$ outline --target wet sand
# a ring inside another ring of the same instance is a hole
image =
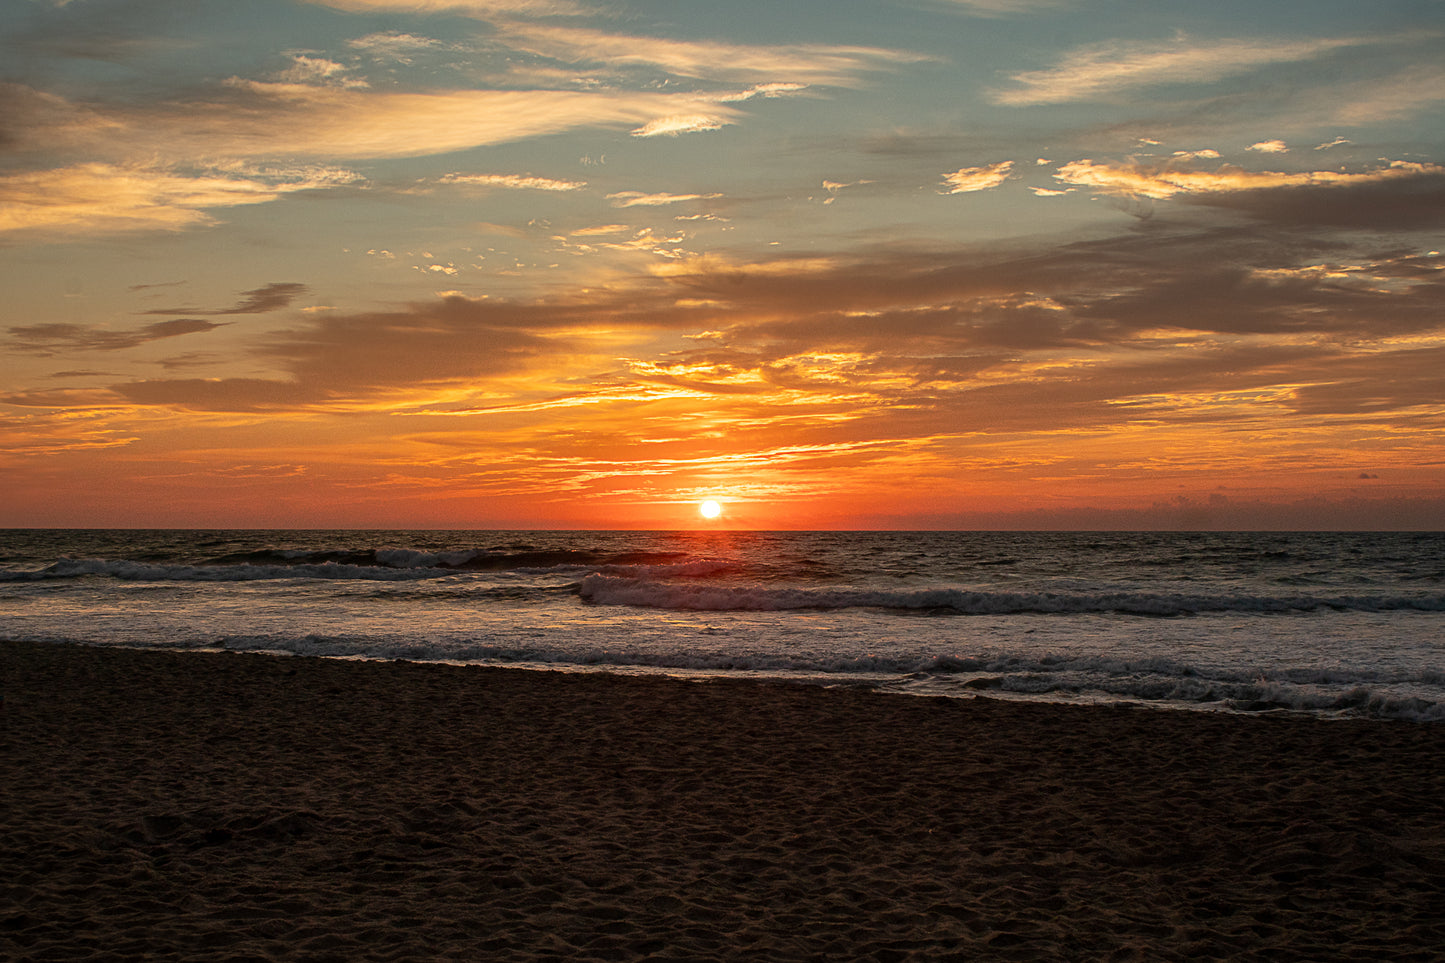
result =
[[[907,960],[1440,960],[1445,941],[1445,726],[917,698],[779,684],[684,681],[482,668],[0,643],[0,958],[19,960]]]

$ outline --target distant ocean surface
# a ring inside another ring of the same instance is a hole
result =
[[[1445,721],[1445,533],[1193,533],[178,531],[0,530],[0,638],[83,644],[489,664],[634,673],[782,678],[931,695],[970,695],[1072,702],[1141,702],[1165,707]]]

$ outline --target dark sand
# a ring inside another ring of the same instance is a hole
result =
[[[216,654],[180,654],[0,643],[5,702],[0,763],[0,958],[18,960],[781,960],[830,959],[1439,960],[1445,957],[1445,727],[914,698],[805,687]]]

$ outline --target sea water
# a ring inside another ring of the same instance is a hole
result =
[[[154,531],[0,531],[0,638],[68,643],[512,665],[520,667],[704,676],[774,677],[932,695],[1099,702],[1141,702],[1164,707],[1445,721],[1445,533],[1229,533]]]

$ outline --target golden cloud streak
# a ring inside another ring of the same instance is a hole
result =
[[[361,179],[356,173],[330,168],[311,168],[271,177],[218,172],[187,174],[155,167],[93,163],[56,169],[0,176],[0,232],[40,231],[67,234],[113,233],[144,230],[177,230],[215,222],[208,209],[265,203],[292,192],[349,184]]]
[[[963,168],[942,177],[948,188],[939,193],[953,194],[983,191],[1001,185],[1009,176],[1013,165],[1013,161],[1004,161],[990,165],[981,167]]]
[[[861,46],[809,44],[766,46],[704,41],[684,41],[653,37],[617,34],[586,28],[515,23],[503,28],[502,39],[513,48],[567,62],[655,67],[685,78],[769,83],[760,93],[787,93],[809,84],[852,86],[860,74],[896,65],[925,61],[928,57],[903,51]]]
[[[1125,194],[1163,200],[1179,194],[1216,193],[1298,187],[1348,187],[1402,180],[1420,176],[1445,174],[1445,166],[1429,163],[1393,161],[1386,167],[1367,172],[1311,171],[1293,173],[1275,172],[1252,172],[1230,165],[1224,165],[1213,171],[1198,171],[1172,165],[1124,164],[1097,163],[1091,160],[1082,160],[1063,165],[1054,176],[1062,182],[1096,189],[1108,193]]]
[[[1016,73],[1011,79],[1018,85],[1015,89],[991,91],[993,102],[1015,106],[1068,103],[1093,99],[1126,90],[1163,84],[1211,82],[1274,64],[1308,60],[1342,48],[1385,42],[1385,39],[1353,38],[1328,38],[1291,41],[1269,41],[1238,39],[1197,42],[1183,36],[1164,42],[1109,42],[1077,49],[1052,68]]]

